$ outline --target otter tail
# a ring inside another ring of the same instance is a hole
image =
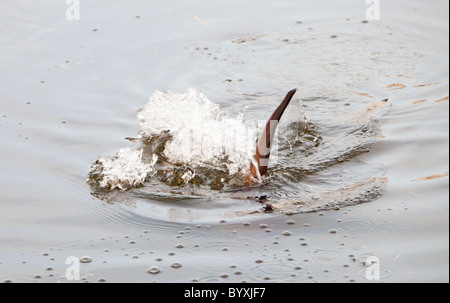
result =
[[[251,162],[250,166],[250,170],[251,174],[248,176],[247,181],[251,181],[251,177],[256,178],[267,173],[267,166],[270,155],[270,151],[277,126],[285,110],[289,104],[297,89],[292,89],[294,90],[289,91],[284,99],[281,103],[276,109],[270,117],[258,140],[256,150],[254,157],[254,161]]]

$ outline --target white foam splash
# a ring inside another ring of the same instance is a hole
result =
[[[164,155],[170,162],[184,165],[220,168],[227,169],[230,175],[249,169],[249,161],[254,150],[254,140],[256,136],[256,130],[255,125],[246,125],[243,121],[242,113],[235,118],[229,117],[226,112],[221,109],[219,105],[211,102],[200,92],[194,89],[189,89],[183,93],[164,92],[158,91],[153,94],[147,104],[138,114],[141,131],[141,136],[148,138],[168,130],[172,137],[165,145]]]
[[[105,157],[101,158],[92,165],[92,169],[89,175],[88,181],[95,184],[101,188],[126,190],[143,184],[147,176],[151,176],[156,171],[154,166],[157,160],[157,156],[153,154],[153,160],[149,163],[143,163],[142,160],[143,149],[133,150],[128,147],[119,150],[113,158]]]

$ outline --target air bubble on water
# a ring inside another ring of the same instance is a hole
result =
[[[182,264],[178,262],[173,262],[175,263],[172,263],[171,267],[175,268],[179,268],[183,265]]]
[[[92,258],[88,256],[82,256],[80,259],[80,263],[90,263],[92,260]]]
[[[161,272],[160,268],[156,266],[151,266],[147,271],[148,273],[153,274],[157,274]]]

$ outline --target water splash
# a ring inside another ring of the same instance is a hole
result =
[[[138,118],[140,125],[140,134],[146,140],[167,131],[171,136],[164,146],[163,156],[172,164],[181,165],[188,165],[194,167],[207,167],[225,170],[231,175],[248,170],[249,160],[254,150],[254,139],[256,135],[255,128],[245,124],[242,119],[243,113],[234,118],[229,116],[219,105],[211,102],[200,92],[194,89],[189,89],[183,93],[162,92],[158,91],[153,94],[147,104],[138,114]]]
[[[151,163],[144,163],[142,160],[143,149],[133,150],[129,147],[120,149],[113,158],[104,157],[96,161],[92,166],[87,181],[89,183],[100,188],[125,190],[142,185],[148,177],[152,176],[156,171],[154,166],[157,160],[157,156],[153,155]]]

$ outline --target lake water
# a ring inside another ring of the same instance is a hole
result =
[[[375,282],[449,282],[449,141],[449,22],[447,1],[379,1],[379,16],[365,16],[373,7],[362,0],[339,3],[330,0],[302,3],[298,1],[242,1],[181,3],[174,1],[79,1],[79,20],[69,20],[74,7],[62,1],[41,0],[0,3],[0,170],[0,281],[25,282],[67,282],[68,257],[90,257],[80,264],[80,282],[370,282],[370,260],[376,259],[380,270]],[[278,149],[273,153],[268,176],[250,186],[243,185],[259,122],[265,122],[290,89],[298,89],[278,128]],[[122,190],[101,178],[88,180],[94,161],[113,158],[123,148],[125,165],[111,171],[112,180],[129,168],[132,178],[151,167],[152,171],[139,186]]]

